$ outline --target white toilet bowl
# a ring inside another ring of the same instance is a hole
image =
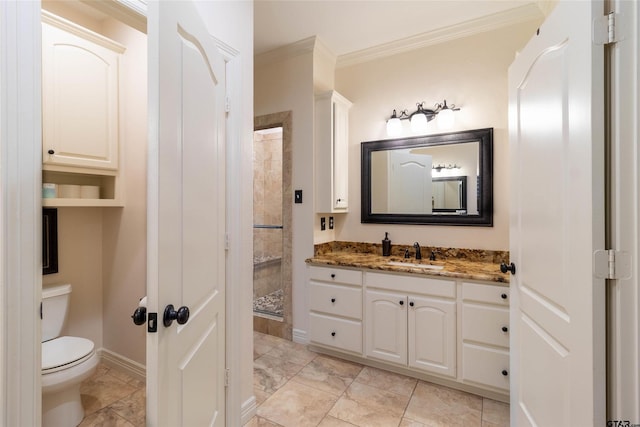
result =
[[[80,385],[82,381],[88,378],[95,372],[99,360],[92,341],[84,338],[63,336],[42,343],[42,426],[47,427],[69,427],[76,426],[83,420],[84,412],[80,395]]]

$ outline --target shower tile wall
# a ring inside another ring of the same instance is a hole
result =
[[[254,143],[254,225],[282,226],[282,132],[264,134],[255,133]],[[254,299],[271,293],[281,288],[282,229],[254,228]]]

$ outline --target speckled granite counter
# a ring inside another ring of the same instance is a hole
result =
[[[330,265],[396,272],[400,272],[443,277],[479,280],[508,284],[510,275],[500,272],[500,265],[502,261],[509,262],[509,253],[505,251],[489,251],[453,248],[425,247],[421,248],[422,260],[416,260],[414,256],[415,251],[412,246],[402,245],[393,245],[391,257],[383,257],[380,244],[348,242],[332,242],[314,246],[314,257],[306,260],[307,264],[323,266]],[[389,261],[418,264],[427,264],[443,266],[442,270],[433,270],[417,267],[399,265],[389,265]],[[436,251],[436,261],[429,261],[429,257],[432,251]],[[407,248],[412,256],[406,260],[403,256]]]

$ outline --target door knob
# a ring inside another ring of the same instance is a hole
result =
[[[502,273],[512,272],[510,273],[513,275],[517,274],[516,273],[516,267],[514,263],[510,263],[508,266],[505,262],[502,262],[500,265],[500,269]]]
[[[168,304],[165,309],[163,316],[163,323],[165,327],[170,327],[174,319],[177,323],[181,325],[187,323],[189,316],[189,310],[187,306],[183,306],[176,310],[172,304]]]
[[[56,154],[54,153],[56,152],[52,149],[50,149],[46,152],[50,155]]]
[[[139,325],[143,325],[146,321],[146,307],[138,307],[136,309],[131,317],[132,317],[134,324]]]

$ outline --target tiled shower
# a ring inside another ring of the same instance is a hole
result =
[[[254,257],[254,280],[253,305],[254,315],[274,319],[282,318],[284,301],[282,277],[283,245],[283,219],[282,215],[283,197],[282,172],[283,166],[282,145],[282,127],[277,127],[254,132],[254,183],[253,187],[254,201],[254,224],[253,229]]]

